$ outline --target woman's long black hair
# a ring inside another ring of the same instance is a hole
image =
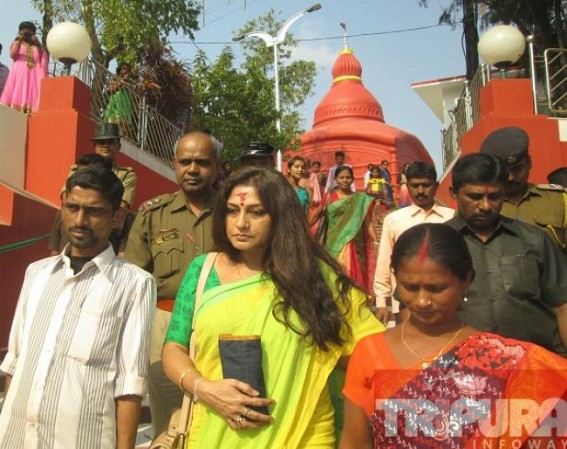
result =
[[[273,311],[274,317],[298,334],[310,338],[320,349],[327,350],[332,345],[342,345],[351,335],[351,330],[345,317],[352,307],[348,292],[353,284],[336,260],[330,256],[310,234],[305,212],[294,190],[282,174],[273,170],[257,167],[247,167],[232,173],[219,192],[213,214],[213,235],[216,250],[227,253],[232,260],[238,260],[238,251],[231,244],[226,233],[227,200],[235,187],[239,185],[252,186],[256,188],[264,208],[270,216],[272,224],[271,239],[263,260],[263,267],[274,283],[281,299],[276,304]],[[325,279],[322,268],[326,263],[337,276],[336,285],[339,298],[333,298],[333,293]],[[290,315],[293,310],[300,317],[305,327],[304,329],[294,325]],[[343,308],[344,314],[335,299],[339,300]]]

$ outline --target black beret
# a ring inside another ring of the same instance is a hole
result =
[[[248,157],[273,157],[275,153],[275,150],[273,146],[267,143],[257,142],[251,142],[243,151],[240,157],[240,159]]]
[[[501,158],[508,165],[513,165],[528,156],[529,138],[527,133],[523,130],[517,127],[505,127],[494,131],[487,136],[481,144],[480,153],[490,154]]]

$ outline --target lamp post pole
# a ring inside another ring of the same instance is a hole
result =
[[[280,115],[281,111],[280,98],[279,68],[279,61],[278,42],[275,42],[273,46],[274,52],[274,73],[275,95],[275,108],[278,114],[276,121],[276,126],[278,133],[281,132],[281,122]]]
[[[263,40],[268,47],[273,46],[274,52],[274,84],[275,108],[278,115],[276,122],[276,127],[279,133],[281,130],[281,124],[280,115],[281,111],[280,98],[279,65],[279,58],[278,45],[284,41],[286,33],[295,21],[307,14],[321,9],[321,5],[317,3],[307,9],[297,13],[286,21],[275,36],[273,36],[263,31],[254,31],[237,36],[233,38],[233,41],[237,42],[249,37],[257,37]],[[278,150],[278,168],[281,172],[281,159],[280,150]]]

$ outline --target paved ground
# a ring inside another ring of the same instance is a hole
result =
[[[149,447],[151,441],[152,433],[151,424],[141,424],[138,428],[138,432],[136,444],[136,449]]]

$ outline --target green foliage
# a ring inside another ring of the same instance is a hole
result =
[[[487,6],[482,18],[484,25],[500,23],[514,23],[526,35],[532,34],[536,37],[535,42],[541,49],[563,47],[567,46],[567,0],[526,0],[522,1],[508,0],[491,0],[482,2]]]
[[[91,37],[93,58],[97,63],[92,90],[101,91],[105,82],[106,74],[102,67],[107,67],[113,59],[129,63],[138,73],[140,82],[137,86],[146,97],[149,104],[156,107],[160,113],[181,128],[185,128],[189,119],[191,100],[191,87],[188,67],[173,57],[167,43],[167,37],[172,33],[182,33],[193,38],[193,31],[198,29],[198,21],[199,9],[196,0],[32,0],[33,4],[43,15],[43,35],[47,34],[53,22],[72,21],[83,25]]]
[[[465,3],[472,4],[478,8],[479,14],[479,25],[482,29],[492,24],[505,23],[514,23],[525,35],[534,34],[541,48],[563,47],[567,46],[567,0],[487,0],[483,1],[477,0],[453,0],[443,11],[439,19],[440,23],[446,23],[455,26],[462,21],[460,15]],[[428,6],[428,0],[418,0],[419,6]]]
[[[204,52],[200,51],[195,58],[193,66],[193,79],[194,101],[191,123],[193,129],[202,129],[210,131],[225,142],[224,159],[234,161],[244,146],[251,141],[266,141],[280,149],[294,148],[294,137],[301,131],[301,117],[295,110],[305,102],[306,98],[312,94],[316,72],[316,67],[313,62],[301,61],[290,61],[292,47],[298,45],[289,32],[284,43],[279,45],[281,116],[282,132],[278,133],[275,125],[277,114],[275,110],[273,66],[274,62],[273,47],[267,47],[263,41],[255,38],[245,39],[241,41],[245,56],[244,62],[239,67],[235,67],[235,58],[231,48],[225,47],[214,62],[208,60]],[[284,21],[278,21],[273,10],[264,16],[249,22],[236,35],[241,35],[252,30],[262,30],[274,36],[281,27]]]
[[[166,43],[169,33],[183,33],[193,38],[193,31],[198,29],[199,9],[195,0],[32,0],[35,7],[44,14],[44,24],[47,18],[56,22],[68,20],[83,24],[89,33],[93,46],[92,50],[95,60],[105,65],[111,60],[119,56],[122,61],[134,64],[138,54],[148,45],[158,40]],[[49,30],[43,29],[45,35]]]

